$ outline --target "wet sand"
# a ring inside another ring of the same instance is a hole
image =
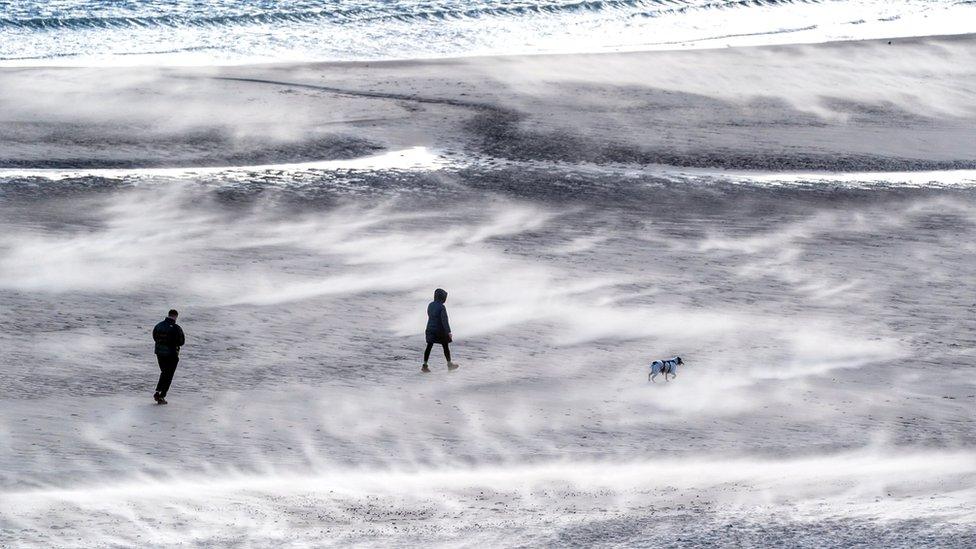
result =
[[[93,168],[252,165],[350,158],[416,146],[517,160],[555,160],[774,170],[864,171],[967,169],[976,168],[976,73],[976,40],[971,35],[806,45],[670,52],[470,58],[436,61],[248,66],[197,68],[0,69],[0,125],[0,168]]]

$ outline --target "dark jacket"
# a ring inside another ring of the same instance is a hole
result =
[[[447,310],[444,304],[447,297],[447,292],[443,290],[437,290],[434,296],[434,300],[428,305],[427,310],[428,320],[426,330],[427,334],[436,334],[440,339],[451,333]]]
[[[176,321],[170,318],[166,318],[155,326],[152,332],[153,338],[155,342],[155,354],[163,356],[171,356],[178,355],[181,346],[185,344],[185,336],[180,326],[176,324]]]

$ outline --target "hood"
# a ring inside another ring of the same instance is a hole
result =
[[[439,288],[434,291],[434,300],[438,302],[442,303],[446,302],[447,296],[448,295],[446,291]]]

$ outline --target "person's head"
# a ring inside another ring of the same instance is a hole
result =
[[[177,319],[179,314],[177,310],[171,308],[168,312],[168,318],[175,320]]]
[[[439,288],[434,291],[434,300],[442,303],[446,302],[447,296],[448,295],[446,291],[440,288]]]

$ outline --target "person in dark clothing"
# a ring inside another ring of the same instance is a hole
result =
[[[178,313],[174,308],[168,312],[167,318],[155,325],[152,334],[155,345],[155,352],[161,373],[153,397],[157,404],[167,404],[165,398],[174,376],[179,359],[179,352],[185,341],[184,333],[177,323]]]
[[[434,299],[427,307],[428,320],[425,333],[427,345],[424,354],[424,359],[421,371],[425,373],[429,372],[428,361],[433,345],[437,343],[442,344],[449,371],[455,370],[460,366],[451,360],[449,345],[452,340],[452,334],[445,304],[448,292],[439,288],[434,291]]]

